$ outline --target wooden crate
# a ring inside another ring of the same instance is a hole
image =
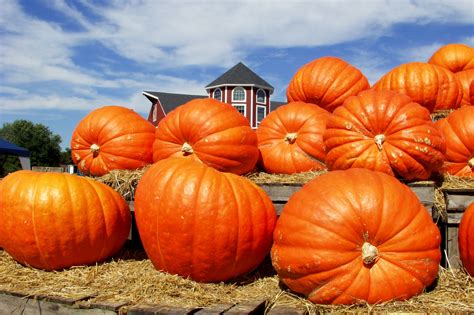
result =
[[[445,267],[459,268],[461,265],[459,257],[458,240],[458,234],[459,224],[465,210],[470,203],[474,202],[474,189],[443,189],[443,194],[446,202],[447,212],[447,217],[439,222],[440,229],[442,237],[442,245],[443,253],[442,265]]]
[[[297,184],[289,183],[285,184],[277,183],[271,183],[267,184],[261,184],[259,185],[262,189],[266,191],[273,203],[277,214],[279,216],[286,203],[293,193],[301,189],[302,184]],[[411,189],[418,197],[429,213],[429,214],[433,216],[433,209],[435,197],[435,183],[431,181],[426,181],[422,182],[416,182],[407,184]]]
[[[32,169],[32,171],[43,172],[51,172],[62,173],[66,170],[62,167],[55,167],[37,166],[33,166]]]

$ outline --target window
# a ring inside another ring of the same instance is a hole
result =
[[[213,98],[220,101],[222,100],[222,93],[221,89],[218,88],[214,91],[213,96],[214,94]]]
[[[266,107],[264,106],[257,106],[257,127],[259,126],[261,122],[266,116]]]
[[[156,122],[157,120],[158,113],[157,112],[158,103],[159,102],[155,103],[153,107],[152,116],[153,122]]]
[[[245,101],[246,99],[245,90],[241,87],[237,87],[233,89],[232,97],[232,101]]]
[[[237,105],[233,104],[234,108],[236,108],[238,112],[242,114],[245,118],[246,114],[246,106],[244,105]]]
[[[257,97],[257,103],[265,103],[266,98],[266,94],[264,90],[260,89],[259,88],[256,95]]]

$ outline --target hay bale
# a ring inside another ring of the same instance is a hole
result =
[[[460,269],[440,269],[438,281],[429,291],[406,301],[396,301],[375,305],[359,304],[344,306],[315,305],[281,286],[268,258],[254,272],[233,281],[210,284],[201,283],[155,270],[151,262],[142,251],[132,251],[125,248],[111,260],[92,266],[79,266],[60,271],[47,272],[23,266],[17,263],[5,252],[0,249],[0,290],[13,291],[31,295],[44,295],[68,298],[75,298],[86,295],[94,295],[87,303],[114,302],[126,302],[126,308],[141,304],[159,304],[163,306],[198,307],[210,307],[221,304],[267,299],[267,311],[274,306],[285,306],[297,309],[305,309],[311,313],[372,312],[468,312],[474,310],[474,279]]]

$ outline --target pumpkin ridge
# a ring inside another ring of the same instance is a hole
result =
[[[347,69],[349,65],[348,63],[342,63],[342,64],[339,62],[334,66],[338,66],[338,69],[334,69],[332,72],[336,73],[334,80],[330,81],[329,84],[325,86],[325,90],[323,94],[321,95],[320,100],[321,103],[329,104],[334,103],[335,100],[325,100],[325,98],[329,92],[333,92],[332,88],[336,83],[341,76],[345,69]],[[340,96],[345,94],[345,90],[344,93],[340,93],[339,98]],[[340,68],[341,64],[342,66],[344,67]]]
[[[35,239],[36,246],[38,250],[40,259],[46,268],[50,270],[51,266],[48,261],[45,260],[44,256],[39,244],[38,237],[35,220],[35,206],[31,207],[32,224],[33,232]],[[36,205],[38,196],[37,197],[37,192],[39,184],[41,180],[41,174],[38,174],[35,179],[35,183],[33,191],[33,204]],[[31,174],[29,175],[34,175],[35,174]],[[32,176],[28,179],[31,179]]]
[[[161,268],[164,269],[168,269],[168,261],[164,258],[159,235],[160,231],[160,211],[158,211],[157,210],[155,219],[156,221],[155,238],[161,263]],[[169,193],[166,192],[166,188],[171,189],[175,186],[168,184],[171,182],[176,182],[174,178],[177,173],[174,169],[171,173],[173,175],[168,177],[165,185],[163,185],[164,189],[161,190],[162,195],[165,196],[169,196]],[[158,186],[155,184],[156,180],[157,179],[153,178],[153,187]],[[175,168],[175,169],[179,166],[171,165],[170,168]],[[154,166],[158,165],[155,162]],[[143,181],[143,176],[142,179]]]
[[[232,198],[236,204],[236,208],[241,209],[240,204],[236,192],[237,191],[234,186],[233,179],[232,177],[225,173],[223,174],[223,178],[225,178],[226,183],[229,185],[232,191]],[[237,265],[238,260],[241,241],[241,236],[240,238],[241,232],[239,227],[237,230],[237,236],[236,234],[237,240],[236,249],[234,257],[234,261],[231,268],[230,267],[231,273],[232,274],[233,274]],[[237,216],[235,222],[235,226],[240,226],[240,211],[235,211],[237,212]],[[250,220],[252,220],[252,216],[249,216]],[[242,187],[239,188],[243,188],[243,185]]]
[[[190,143],[194,146],[199,145],[203,143],[208,144],[208,142],[206,142],[206,138],[208,140],[209,137],[219,135],[225,133],[230,133],[235,132],[233,131],[243,128],[241,127],[245,128],[248,126],[237,125],[226,129],[223,129],[216,131],[215,132],[206,134],[206,135],[197,141],[184,141]]]
[[[201,183],[197,188],[197,192],[193,194],[194,200],[190,203],[193,205],[198,205],[200,196],[201,188],[203,186],[202,181],[204,177],[205,173],[205,168],[200,168],[200,173],[195,178],[194,173],[196,172],[183,173],[187,176],[184,182],[193,183],[193,184],[197,183]],[[191,241],[191,243],[188,248],[182,250],[190,250],[191,254],[190,256],[191,260],[189,263],[191,267],[190,271],[190,275],[193,279],[197,276],[195,272],[196,265],[198,265],[203,262],[194,263],[197,255],[195,253],[198,249],[196,244],[197,242],[197,238],[194,234]],[[198,211],[192,214],[192,227],[190,227],[190,230],[193,230],[202,209],[196,207]],[[200,179],[194,179],[198,177]]]
[[[344,288],[340,294],[332,300],[331,299],[331,303],[333,303],[340,298],[347,294],[349,291],[357,282],[355,281],[360,274],[364,271],[363,268],[354,268],[358,271],[350,274],[350,275],[352,279],[351,281],[348,281],[348,285]],[[368,284],[369,290],[370,288],[370,281]],[[351,298],[355,298],[353,297],[351,296]]]
[[[421,288],[423,288],[431,283],[427,283],[425,284],[423,280],[419,278],[419,275],[418,275],[407,268],[405,267],[398,261],[393,260],[384,256],[385,257],[380,257],[384,262],[389,263],[394,266],[398,268],[399,270],[403,270],[406,274],[410,275],[411,277],[416,279],[419,283]],[[434,249],[432,249],[428,251],[432,251]]]
[[[202,148],[198,148],[194,147],[194,155],[197,156],[200,161],[205,157],[211,157],[213,161],[212,160],[212,162],[207,159],[206,159],[209,166],[211,166],[219,170],[215,164],[216,164],[214,161],[219,161],[219,164],[223,164],[224,160],[227,167],[230,165],[233,167],[243,164],[234,159],[226,157],[227,156],[220,156],[209,153],[206,151],[211,151],[211,152],[215,151],[211,148],[213,147],[208,147],[208,150],[204,151],[202,151]],[[222,148],[224,146],[222,145],[218,145]]]
[[[343,109],[345,109],[344,115],[345,114],[347,113],[351,115],[350,119],[352,126],[352,128],[357,127],[357,132],[366,137],[371,139],[374,138],[374,135],[371,129],[370,131],[368,127],[360,115],[360,112],[354,112],[350,106],[344,106]],[[348,119],[346,117],[342,117],[346,124]],[[360,101],[356,99],[356,103],[360,104]],[[357,125],[354,125],[354,122],[357,122]]]
[[[474,152],[471,152],[470,147],[470,146],[466,144],[463,140],[467,140],[469,137],[470,136],[464,137],[460,137],[458,132],[455,131],[453,126],[459,127],[458,126],[456,122],[452,122],[453,118],[448,116],[447,119],[446,117],[450,130],[451,128],[452,134],[450,137],[455,136],[459,141],[463,145],[467,152],[474,153]],[[465,135],[464,132],[463,135]],[[465,130],[460,130],[463,131]],[[474,131],[474,128],[473,129]],[[467,139],[464,139],[465,138]]]
[[[358,255],[355,259],[350,261],[343,265],[337,267],[336,269],[343,269],[336,273],[336,276],[330,277],[333,278],[329,280],[316,287],[307,295],[309,300],[314,302],[313,296],[317,298],[319,291],[325,287],[335,287],[337,286],[333,283],[338,281],[342,274],[345,269],[352,269],[353,271],[348,275],[345,276],[348,278],[352,278],[352,281],[345,281],[346,284],[348,284],[340,294],[329,301],[324,303],[331,304],[344,294],[354,283],[353,279],[361,273],[362,269],[357,267],[359,264],[358,260],[360,259]],[[349,263],[355,265],[354,267],[348,268]],[[307,278],[312,276],[311,274],[306,276]],[[355,273],[355,277],[353,276]],[[301,279],[306,277],[302,277]]]
[[[101,214],[102,212],[103,224],[104,230],[107,231],[107,221],[104,206],[105,205],[101,202],[99,202],[100,208]],[[103,201],[100,194],[96,187],[95,183],[85,180],[89,186],[96,195],[99,200],[99,201]],[[95,259],[97,261],[101,260],[103,256],[104,251],[107,245],[104,238],[101,239],[102,243],[101,250],[100,249],[99,254]],[[110,195],[110,199],[114,201],[114,204],[116,204],[116,199],[111,196]],[[109,194],[109,192],[107,189],[107,193]],[[88,198],[87,202],[88,204],[89,200]],[[93,240],[94,242],[98,240]],[[89,241],[91,241],[90,238]]]
[[[391,241],[402,233],[407,233],[411,231],[411,230],[415,230],[417,229],[412,229],[412,226],[418,224],[417,220],[416,219],[420,216],[424,216],[426,211],[423,206],[421,206],[418,211],[414,212],[414,214],[410,219],[409,221],[407,218],[408,224],[401,226],[399,230],[398,231],[394,231],[390,237],[386,238],[383,239],[378,246],[379,252],[383,252],[385,247],[387,243]],[[403,201],[405,204],[407,198]],[[410,199],[413,199],[413,195],[411,197]],[[411,237],[417,237],[415,236],[417,235],[413,236]]]
[[[307,153],[304,149],[300,148],[302,153],[304,154],[304,156],[311,160],[312,160],[321,164],[323,170],[324,169],[326,168],[325,161],[323,160],[318,159],[316,156],[313,156]]]
[[[294,221],[295,219],[300,221],[305,222],[308,224],[316,226],[321,229],[323,229],[337,236],[345,241],[346,241],[357,246],[356,240],[352,239],[349,239],[341,235],[334,230],[329,229],[329,226],[321,224],[318,223],[320,222],[310,221],[306,220],[292,213],[288,212],[282,212],[286,215],[284,216],[289,216],[293,218]],[[326,200],[324,204],[330,205]],[[354,233],[359,234],[354,230],[353,229]],[[338,229],[340,227],[336,227],[338,231]]]
[[[353,78],[350,85],[346,84],[344,86],[344,90],[341,90],[338,97],[335,98],[331,103],[332,106],[328,106],[328,111],[332,111],[339,106],[343,105],[343,100],[341,103],[341,99],[346,99],[351,95],[356,95],[357,93],[353,94],[352,90],[360,91],[359,82],[363,77],[359,70],[357,73],[353,71],[350,71],[350,73],[344,76],[340,73],[337,78],[333,82],[333,83],[337,81],[337,79],[341,78],[341,76],[345,79],[347,80],[348,76],[352,74],[354,76],[350,76]],[[348,69],[353,70],[358,70],[354,67],[349,64],[347,64],[343,71]],[[340,104],[336,106],[333,105],[336,104]],[[355,75],[358,74],[358,76]],[[333,85],[332,83],[331,86]]]
[[[398,151],[404,153],[398,160],[398,164],[402,164],[404,166],[403,170],[398,167],[396,168],[392,168],[392,172],[399,175],[401,177],[409,180],[412,179],[410,174],[401,174],[406,172],[405,171],[411,172],[407,165],[416,165],[422,169],[425,176],[421,176],[419,179],[426,177],[426,173],[432,171],[432,167],[427,167],[419,162],[414,158],[410,152],[407,152],[407,148],[401,148],[398,142],[408,142],[402,139],[398,140],[389,139],[388,144],[397,149]],[[392,157],[389,153],[387,155],[390,165],[393,165]],[[424,144],[418,144],[412,143],[415,147],[419,145],[425,147],[429,149],[431,147]],[[409,163],[406,162],[409,161]],[[422,150],[424,149],[419,149]]]

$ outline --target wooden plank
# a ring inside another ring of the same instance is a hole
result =
[[[451,210],[464,210],[470,203],[474,202],[474,189],[444,189],[443,192],[445,196],[448,211]]]
[[[447,212],[447,223],[450,224],[459,224],[461,219],[462,219],[464,212],[449,212],[451,211]]]
[[[114,311],[99,309],[84,309],[74,308],[69,305],[26,297],[21,297],[5,294],[0,294],[0,314],[20,315],[34,315],[38,314],[45,315],[114,315],[118,314]]]
[[[264,314],[265,310],[266,300],[262,299],[264,300],[258,300],[246,302],[239,303],[234,306],[224,313],[224,314],[228,315],[233,314],[238,314],[242,315],[249,314]]]
[[[287,202],[293,193],[300,190],[302,186],[302,184],[261,184],[260,186],[269,196],[272,201],[283,202]]]
[[[426,183],[422,184],[418,184],[415,182],[416,183],[412,183],[408,184],[408,187],[416,194],[420,201],[430,212],[434,205],[435,195],[435,187],[433,182],[431,182],[431,184]]]
[[[36,295],[32,298],[39,300],[44,300],[50,302],[68,305],[73,305],[77,302],[85,300],[96,296],[96,294],[86,294],[73,298],[69,298],[58,296],[40,295]]]
[[[126,301],[103,301],[99,302],[94,302],[90,304],[89,308],[93,308],[107,310],[113,311],[117,312],[120,308],[128,304],[130,302]]]
[[[207,315],[222,314],[224,313],[234,306],[234,304],[219,304],[210,307],[206,307],[199,310],[195,313],[193,314],[200,315]]]
[[[53,167],[37,166],[33,166],[32,169],[32,171],[43,172],[59,172],[61,173],[65,171],[63,167]]]
[[[265,314],[270,315],[302,315],[307,314],[307,310],[305,309],[293,307],[283,306],[274,306]]]
[[[283,209],[286,204],[286,202],[273,202],[273,203],[277,216],[281,215]]]
[[[172,307],[173,306],[145,305],[138,305],[128,309],[127,315],[179,315],[192,314],[196,312],[196,308]]]
[[[442,253],[448,256],[447,258],[446,267],[459,268],[461,267],[461,263],[459,254],[458,243],[458,233],[459,225],[453,225],[447,224],[446,247],[446,253]]]

